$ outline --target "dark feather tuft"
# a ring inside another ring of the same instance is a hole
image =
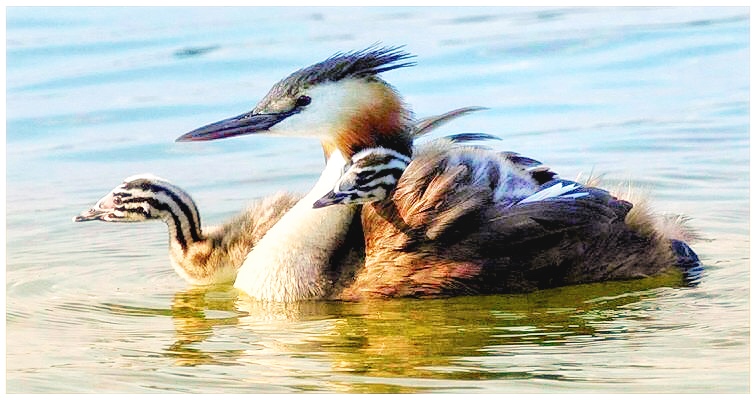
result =
[[[500,137],[485,133],[460,133],[447,136],[446,135],[446,139],[448,139],[455,143],[462,143],[472,141],[497,140],[501,140]]]
[[[299,71],[300,78],[305,78],[307,82],[338,81],[349,77],[360,78],[377,74],[399,68],[413,66],[415,62],[396,63],[415,56],[401,50],[402,46],[394,47],[378,47],[374,45],[365,49],[348,53],[338,53],[324,61]]]
[[[294,95],[299,89],[326,82],[335,82],[349,78],[362,78],[371,77],[386,71],[415,65],[415,62],[399,62],[414,57],[414,56],[401,50],[402,47],[380,47],[372,46],[363,50],[345,53],[338,53],[323,61],[297,71],[278,83],[271,92],[275,92],[279,94]]]
[[[501,155],[513,163],[520,166],[524,168],[531,168],[536,167],[541,165],[542,163],[534,159],[522,156],[517,153],[513,152],[506,151],[504,152],[500,152]]]

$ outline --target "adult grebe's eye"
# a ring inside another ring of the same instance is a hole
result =
[[[297,108],[298,107],[303,107],[308,105],[311,103],[312,99],[308,96],[303,95],[303,96],[298,97],[295,104]]]

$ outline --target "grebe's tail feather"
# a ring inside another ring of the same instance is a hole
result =
[[[671,242],[672,249],[676,256],[677,260],[677,266],[682,270],[684,282],[687,286],[697,286],[702,280],[704,272],[704,267],[696,253],[684,242],[676,239],[672,239]]]

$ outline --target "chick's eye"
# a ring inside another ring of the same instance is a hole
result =
[[[121,198],[120,197],[116,197],[113,199],[113,203],[116,205],[120,205],[122,202]]]
[[[310,97],[308,96],[303,95],[303,96],[298,97],[295,104],[296,104],[297,107],[303,107],[309,105],[311,102],[312,101]]]

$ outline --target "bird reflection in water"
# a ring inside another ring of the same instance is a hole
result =
[[[289,357],[295,359],[299,369],[305,360],[328,364],[331,372],[379,377],[438,378],[464,380],[497,379],[519,379],[538,376],[518,368],[513,358],[512,372],[503,371],[498,367],[489,371],[469,359],[513,352],[524,346],[547,347],[625,338],[632,332],[622,322],[645,317],[644,302],[664,290],[689,290],[684,288],[670,289],[680,279],[679,272],[632,281],[598,283],[558,288],[516,295],[468,296],[433,300],[400,299],[353,302],[312,301],[289,303],[261,302],[238,296],[231,286],[195,288],[175,294],[170,310],[153,310],[153,315],[170,315],[175,329],[175,341],[162,354],[181,366],[216,365],[270,364],[271,368],[289,368],[281,362]],[[145,315],[144,309],[137,312],[133,314]]]

